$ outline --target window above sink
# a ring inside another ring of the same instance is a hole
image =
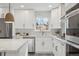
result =
[[[46,17],[38,16],[37,18],[36,16],[35,23],[36,27],[35,25],[36,30],[40,30],[40,31],[44,30],[48,30],[48,18]]]

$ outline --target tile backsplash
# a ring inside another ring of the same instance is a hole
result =
[[[24,33],[28,33],[30,35],[34,35],[32,34],[34,30],[32,29],[16,29],[15,31],[15,35],[17,33],[23,34]]]
[[[45,36],[50,36],[51,32],[49,31],[36,31],[32,29],[16,29],[15,32],[15,34],[18,33],[16,34],[21,33],[19,34],[28,33],[30,37],[31,36],[34,36],[39,37],[43,36],[47,37]]]
[[[24,33],[26,37],[27,33],[30,34],[27,36],[31,36],[40,37],[50,37],[52,35],[56,35],[56,32],[60,34],[59,35],[61,34],[61,29],[52,29],[49,31],[36,31],[33,29],[16,29],[15,32],[15,34],[18,33],[16,34],[20,33],[23,37]]]

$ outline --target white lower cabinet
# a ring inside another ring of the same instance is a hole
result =
[[[35,44],[36,46],[35,52],[38,53],[52,53],[52,48],[53,50],[52,45],[52,39],[50,38],[36,38]]]
[[[56,56],[65,56],[66,54],[66,43],[64,43],[56,39],[54,39],[53,43],[54,45],[53,50],[53,54]]]

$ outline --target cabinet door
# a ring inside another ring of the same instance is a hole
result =
[[[61,13],[59,12],[61,12],[61,8],[60,7],[53,9],[51,12],[51,17],[50,24],[50,28],[61,28],[60,17],[61,17]]]
[[[40,38],[36,39],[36,52],[41,53],[51,53],[52,51],[52,43],[51,38]]]
[[[34,11],[32,10],[30,10],[26,12],[25,15],[25,28],[28,29],[33,29],[33,20],[35,19],[34,15]]]
[[[45,49],[45,52],[50,53],[52,53],[52,48],[53,50],[52,43],[52,38],[43,38],[45,43],[45,47],[44,45]]]
[[[37,52],[35,53],[40,53],[44,51],[44,45],[45,43],[43,39],[41,38],[36,38],[35,44],[36,46],[34,47],[36,47],[35,51]]]
[[[53,52],[56,57],[58,54],[58,49],[59,43],[55,38],[54,40],[53,43],[54,41],[54,45]]]
[[[66,44],[60,41],[56,40],[54,40],[54,51],[53,51],[55,56],[65,56],[66,54]]]
[[[66,54],[66,44],[62,42],[60,42],[60,46],[58,48],[58,55],[61,56],[65,56]]]
[[[33,29],[33,25],[34,15],[34,11],[32,10],[15,10],[14,14],[15,16],[15,28],[20,28]]]
[[[55,55],[60,56],[64,56],[64,52],[65,52],[63,48],[64,48],[64,44],[63,44],[60,42],[59,42],[56,48],[57,52],[57,54]]]
[[[24,15],[23,17],[24,13],[21,12],[23,11],[16,11],[14,13],[15,17],[15,21],[14,25],[15,23],[15,28],[23,28],[24,24]]]

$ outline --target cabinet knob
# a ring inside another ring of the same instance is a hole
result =
[[[58,50],[58,46],[56,46],[55,48],[56,52]]]

